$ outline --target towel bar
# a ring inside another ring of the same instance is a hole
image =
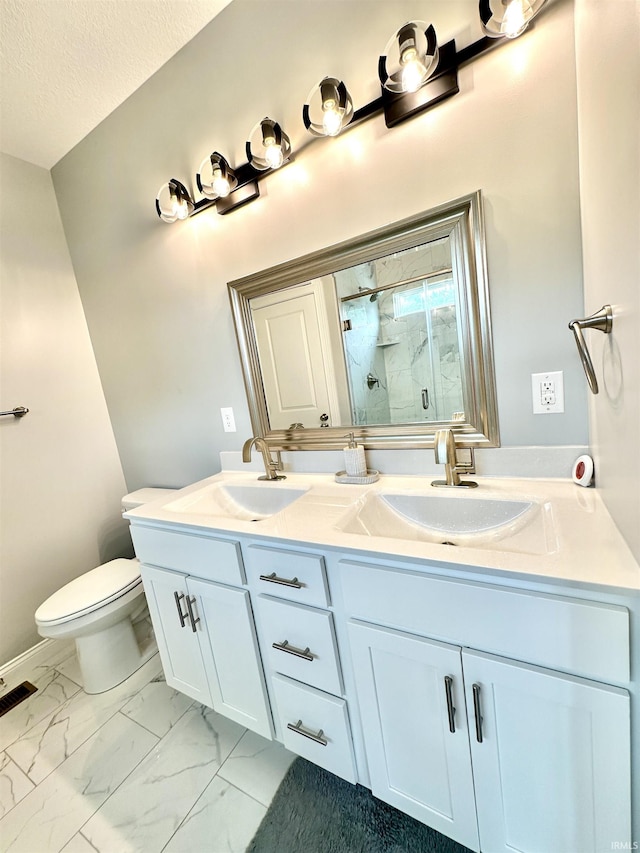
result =
[[[18,406],[11,410],[5,411],[0,412],[0,416],[7,416],[12,415],[17,418],[23,417],[25,415],[29,412],[28,408],[22,406]]]
[[[599,393],[598,384],[591,358],[582,333],[582,328],[592,328],[600,330],[606,334],[610,333],[612,329],[613,315],[612,309],[610,305],[604,305],[599,311],[587,318],[574,320],[569,323],[569,328],[573,331],[580,356],[590,389],[594,395]]]

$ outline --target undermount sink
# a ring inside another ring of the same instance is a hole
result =
[[[306,488],[283,487],[280,482],[270,483],[266,482],[249,485],[245,484],[228,484],[220,483],[212,484],[168,504],[163,508],[172,512],[216,516],[248,521],[259,521],[272,516],[286,508],[306,492]]]
[[[440,494],[394,493],[371,492],[363,497],[337,525],[343,532],[372,537],[385,537],[442,544],[533,553],[549,553],[556,548],[550,507],[532,501],[463,496],[447,497]]]

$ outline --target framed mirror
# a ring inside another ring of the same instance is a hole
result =
[[[289,450],[341,448],[349,431],[368,448],[415,448],[432,446],[436,429],[451,427],[460,446],[499,446],[499,441],[481,192],[477,192],[418,215],[228,284],[254,435],[265,437],[272,448]]]

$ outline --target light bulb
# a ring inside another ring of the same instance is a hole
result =
[[[213,191],[217,197],[223,198],[229,195],[231,190],[231,186],[229,180],[222,173],[221,169],[216,169],[213,174],[213,179],[211,185]]]
[[[178,200],[176,197],[176,201],[174,209],[176,213],[178,219],[183,220],[189,217],[189,211],[188,206],[186,200],[182,199]]]
[[[530,4],[524,0],[511,0],[505,11],[501,27],[502,34],[508,38],[514,38],[520,35],[526,28],[529,20],[532,15],[532,10]]]
[[[327,136],[336,136],[342,128],[342,120],[343,116],[337,107],[335,100],[331,99],[324,102],[322,106],[323,112],[323,128]]]
[[[414,92],[418,90],[423,83],[426,73],[426,69],[423,63],[419,59],[416,49],[412,47],[403,52],[400,60],[402,67],[402,87],[404,92]]]
[[[280,167],[284,161],[283,153],[281,147],[275,144],[275,139],[271,138],[267,138],[264,140],[265,148],[265,160],[269,168],[275,169]]]

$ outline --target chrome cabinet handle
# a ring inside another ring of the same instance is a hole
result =
[[[183,614],[181,606],[181,600],[185,597],[183,593],[179,593],[176,591],[174,591],[174,596],[177,609],[180,621],[181,627],[185,627],[185,622],[188,614]]]
[[[307,647],[303,650],[290,645],[286,639],[281,643],[273,642],[272,648],[309,661],[314,661],[314,655],[310,651],[309,647]]]
[[[313,741],[323,746],[328,746],[328,741],[323,737],[324,731],[321,729],[315,734],[309,731],[304,728],[301,719],[296,724],[290,723],[286,724],[288,729]]]
[[[451,733],[455,733],[455,708],[453,704],[452,690],[453,680],[452,676],[446,676],[444,679],[447,706],[449,729]]]
[[[480,697],[481,687],[478,683],[472,685],[475,721],[476,737],[478,743],[482,743],[483,741],[481,708],[480,701]]]
[[[301,589],[303,585],[296,576],[292,579],[286,579],[278,577],[274,571],[270,575],[260,575],[259,577],[262,581],[274,583],[294,588]]]
[[[188,612],[191,623],[192,630],[195,634],[196,630],[196,624],[201,621],[199,617],[194,617],[194,613],[192,607],[196,600],[195,596],[187,596],[186,601]]]
[[[599,393],[598,383],[591,358],[582,333],[582,328],[594,328],[608,334],[612,331],[613,313],[610,305],[604,305],[599,311],[587,318],[574,320],[569,323],[569,328],[573,331],[580,358],[585,372],[590,389],[594,395]]]

